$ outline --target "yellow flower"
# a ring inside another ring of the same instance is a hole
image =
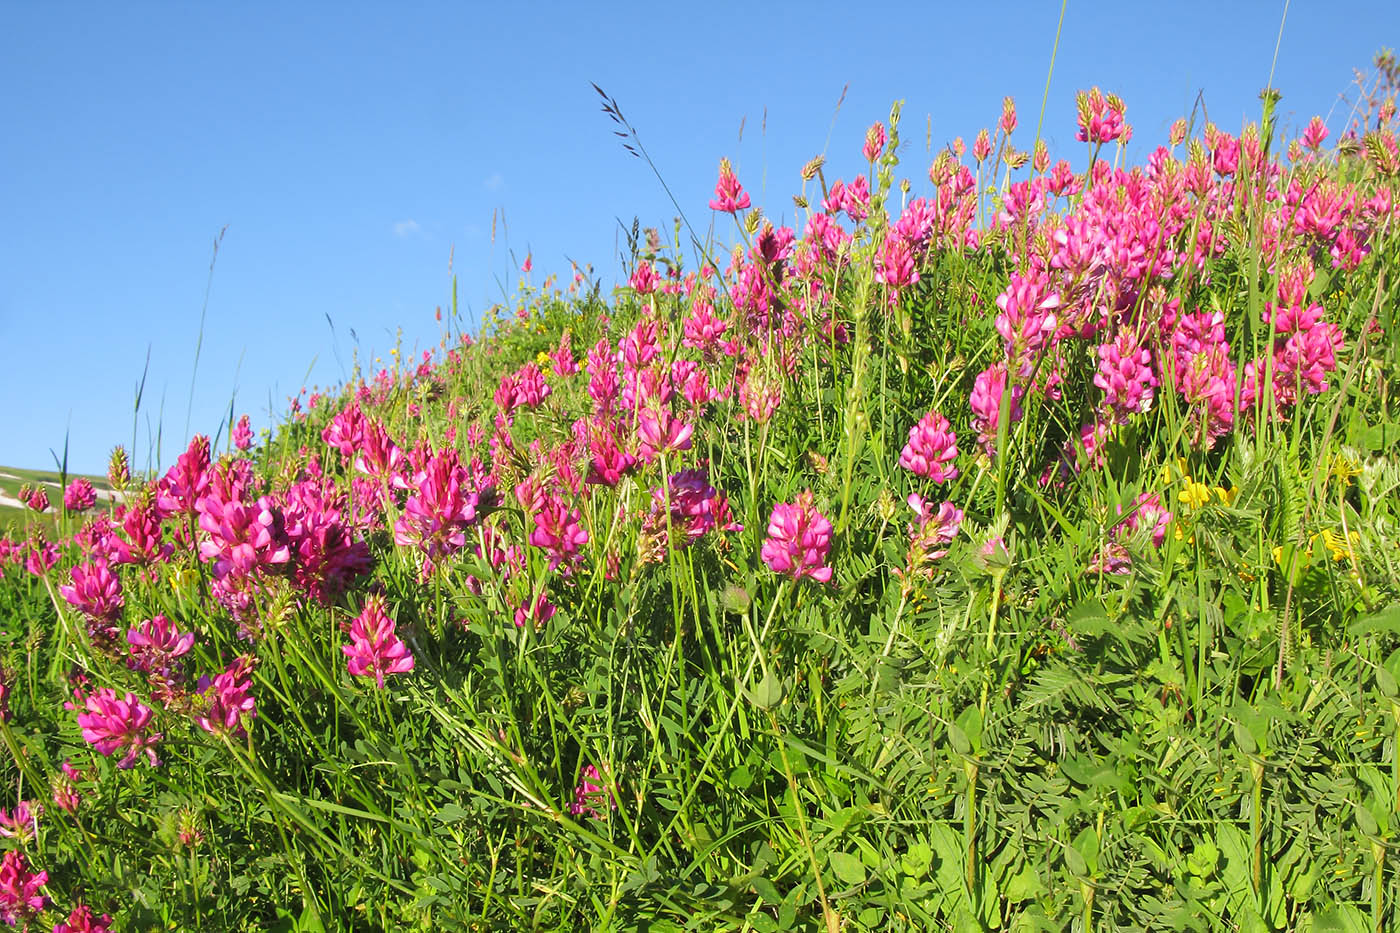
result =
[[[1353,477],[1360,475],[1362,471],[1359,464],[1344,454],[1339,453],[1334,457],[1331,467],[1331,474],[1339,480],[1345,488],[1350,486]]]
[[[1192,509],[1200,508],[1210,501],[1211,489],[1204,484],[1187,479],[1186,486],[1179,494],[1179,500]]]
[[[193,568],[184,568],[175,571],[172,575],[170,581],[172,589],[177,591],[182,588],[187,586],[191,586],[198,582],[199,576],[197,571]]]
[[[1334,561],[1341,561],[1350,559],[1353,555],[1352,546],[1359,543],[1359,533],[1354,531],[1345,538],[1329,529],[1324,528],[1321,533],[1322,539],[1329,550]]]
[[[1214,491],[1222,503],[1227,506],[1232,506],[1237,496],[1239,491],[1237,486],[1233,486],[1228,490],[1220,486],[1216,486]]]

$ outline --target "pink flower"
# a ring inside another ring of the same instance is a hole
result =
[[[362,444],[357,448],[353,461],[355,471],[364,474],[374,481],[382,485],[398,478],[404,463],[404,454],[395,444],[383,427],[376,422],[371,421],[366,424],[362,434]]]
[[[350,628],[351,643],[340,650],[348,657],[347,670],[351,676],[374,676],[379,690],[385,687],[385,674],[406,673],[414,669],[414,657],[395,631],[395,621],[386,614],[384,596],[372,593],[365,601],[361,613],[353,621]]]
[[[173,515],[179,513],[194,514],[197,500],[208,491],[211,480],[210,473],[210,451],[208,437],[196,434],[186,452],[181,455],[159,483],[157,490],[157,506],[163,515]]]
[[[430,573],[433,562],[460,550],[466,543],[466,529],[478,520],[480,510],[491,503],[494,491],[488,484],[478,488],[470,473],[461,465],[455,448],[428,456],[422,468],[415,473],[409,486],[412,491],[395,526],[395,542],[401,546],[416,546],[426,557],[425,571]]]
[[[958,455],[955,436],[947,419],[935,412],[928,412],[909,432],[908,441],[901,453],[899,464],[919,476],[930,478],[935,483],[942,483],[956,478],[960,473],[952,464]]]
[[[883,123],[875,123],[868,129],[862,151],[867,161],[873,163],[882,153],[886,140],[886,132]]]
[[[931,560],[947,556],[946,546],[956,538],[965,514],[963,510],[957,508],[950,502],[944,501],[935,512],[932,504],[916,494],[911,494],[906,501],[918,514],[915,522],[911,523],[908,529],[911,546],[926,559]]]
[[[1303,146],[1315,152],[1319,149],[1329,135],[1329,131],[1320,116],[1314,115],[1304,132],[1301,139]]]
[[[589,541],[589,535],[580,525],[580,512],[570,508],[558,497],[549,494],[534,513],[535,527],[529,538],[529,543],[546,551],[548,555],[550,569],[556,569],[563,565],[566,571],[581,560],[581,546]]]
[[[261,570],[286,563],[291,556],[287,545],[282,511],[270,497],[265,496],[251,503],[234,494],[225,499],[220,490],[215,490],[197,500],[196,507],[199,514],[199,526],[209,537],[199,545],[200,558],[213,563],[214,576],[219,580],[231,574],[239,578],[248,577]],[[230,493],[242,491],[230,489]]]
[[[751,202],[749,196],[742,188],[727,158],[722,158],[719,165],[719,175],[715,190],[715,197],[708,203],[712,210],[734,214],[739,210],[750,208]]]
[[[362,444],[367,421],[356,402],[352,401],[348,406],[336,415],[322,433],[322,439],[329,445],[336,448],[347,458],[353,457]]]
[[[1055,311],[1061,306],[1060,296],[1054,290],[1048,274],[1042,270],[1032,269],[1024,275],[1013,272],[1007,288],[995,299],[1000,312],[995,318],[996,329],[1005,341],[1008,353],[1015,360],[1033,362],[1036,355],[1048,345],[1060,323]]]
[[[45,490],[41,487],[35,487],[29,491],[27,496],[22,493],[21,498],[24,500],[27,507],[37,513],[42,513],[48,510],[50,506],[50,501]]]
[[[60,772],[54,776],[51,783],[52,799],[54,804],[66,812],[71,814],[76,813],[80,805],[82,797],[77,787],[78,783],[83,780],[83,775],[66,760],[61,766]]]
[[[250,419],[247,414],[243,414],[238,421],[232,433],[232,439],[235,447],[241,451],[249,450],[253,441],[253,434],[250,424]]]
[[[145,565],[163,562],[173,553],[173,545],[163,543],[163,531],[160,517],[154,507],[130,506],[121,519],[122,530],[126,536],[125,540],[115,535],[111,540],[115,563]]]
[[[1138,335],[1131,328],[1123,328],[1115,335],[1114,339],[1099,346],[1097,350],[1099,361],[1098,370],[1092,382],[1106,393],[1104,402],[1121,421],[1130,414],[1146,412],[1151,406],[1157,381],[1152,369],[1151,351],[1140,343]]]
[[[367,573],[373,564],[367,543],[354,537],[344,493],[335,482],[323,480],[305,479],[291,486],[285,496],[284,514],[286,539],[290,550],[293,579],[311,596],[326,606],[348,588],[357,576]]]
[[[552,390],[546,382],[542,371],[537,363],[529,362],[516,373],[515,397],[516,403],[532,409],[537,407],[550,395]]]
[[[0,837],[17,839],[20,845],[25,845],[36,837],[38,830],[38,817],[44,812],[41,804],[32,804],[28,801],[20,800],[13,810],[0,809]]]
[[[643,259],[637,265],[629,279],[629,286],[641,295],[647,295],[655,291],[660,280],[651,263]]]
[[[58,587],[60,594],[101,630],[105,632],[112,629],[120,619],[124,603],[121,580],[111,572],[105,559],[93,563],[76,565],[70,571],[72,584]]]
[[[694,427],[672,414],[667,407],[656,405],[646,405],[639,410],[637,424],[638,454],[643,461],[650,463],[658,454],[689,450]]]
[[[95,917],[91,909],[85,905],[79,905],[70,913],[66,922],[60,922],[53,927],[53,933],[109,933],[109,929],[112,919],[109,914],[103,914],[99,917]]]
[[[118,764],[119,769],[131,768],[144,751],[152,767],[160,764],[153,747],[164,737],[161,733],[148,734],[154,712],[138,700],[134,693],[129,692],[121,699],[113,688],[103,688],[85,698],[86,712],[78,714],[77,721],[82,730],[83,738],[105,757],[125,748],[126,754]]]
[[[998,363],[979,373],[975,380],[973,389],[969,397],[969,404],[974,416],[973,424],[979,433],[979,441],[990,454],[999,426],[1001,401],[1006,390],[1007,368],[1004,363]],[[1024,392],[1023,386],[1013,384],[1011,392],[1010,421],[1014,423],[1020,419],[1023,413],[1021,402]]]
[[[587,368],[590,378],[587,389],[589,396],[594,400],[594,411],[601,414],[611,411],[620,389],[616,362],[613,357],[607,338],[600,338],[587,355]]]
[[[570,805],[570,814],[577,816],[589,816],[602,819],[606,810],[616,808],[616,804],[604,782],[605,778],[599,768],[593,765],[587,765],[582,769],[574,795],[574,800]]]
[[[38,893],[39,889],[47,883],[48,875],[45,871],[31,874],[24,854],[17,849],[5,852],[0,864],[0,919],[11,926],[27,925],[30,919],[45,908],[49,899]]]
[[[975,139],[973,147],[973,154],[974,158],[978,163],[982,162],[990,156],[992,152],[992,145],[989,133],[987,129],[983,128],[979,132]]]
[[[1014,130],[1018,124],[1014,100],[1011,96],[1004,97],[1002,115],[999,122],[1000,129],[1009,136]]]
[[[77,478],[68,485],[64,492],[64,508],[70,512],[81,512],[93,507],[96,502],[96,492],[90,481],[84,478]]]
[[[885,239],[876,263],[875,280],[887,285],[892,291],[892,300],[899,290],[918,282],[920,278],[908,241],[896,236],[890,236]]]
[[[1151,527],[1151,542],[1157,547],[1162,547],[1174,514],[1163,506],[1159,494],[1155,492],[1145,492],[1136,497],[1125,520],[1119,528],[1130,534],[1141,527]],[[1117,511],[1122,515],[1122,506]]]
[[[792,576],[796,581],[806,576],[822,584],[831,580],[833,570],[825,564],[829,552],[832,526],[828,519],[813,507],[813,493],[809,489],[797,497],[796,503],[774,505],[767,530],[767,537],[761,548],[761,557],[772,571]]]
[[[658,486],[652,490],[653,506],[643,523],[643,534],[664,542],[667,532],[667,504],[669,498],[669,518],[672,544],[683,550],[712,530],[720,528],[726,531],[741,531],[743,526],[733,521],[727,497],[709,483],[708,470],[704,468],[677,472],[671,476],[664,487]],[[664,554],[662,549],[656,556]]]
[[[1079,92],[1077,96],[1077,117],[1079,128],[1076,138],[1080,141],[1101,144],[1116,140],[1125,134],[1126,127],[1122,118],[1126,108],[1121,100],[1115,95],[1104,96],[1098,87],[1088,92]]]
[[[133,670],[168,678],[173,673],[175,662],[190,651],[194,644],[195,636],[193,632],[181,632],[163,615],[158,614],[127,632],[127,641],[130,648],[127,664]]]
[[[200,728],[212,735],[243,736],[246,732],[246,723],[256,715],[256,704],[251,692],[251,677],[258,660],[250,656],[239,656],[225,670],[211,679],[207,676],[201,677],[197,685],[197,692],[207,701],[204,710],[194,718]]]
[[[578,372],[578,366],[572,352],[569,333],[562,334],[557,349],[550,354],[554,371],[559,377],[568,377]]]
[[[516,607],[513,616],[515,625],[519,628],[523,628],[528,622],[536,631],[543,627],[556,613],[556,608],[547,597],[546,593],[541,591],[532,600],[528,599],[524,604]]]

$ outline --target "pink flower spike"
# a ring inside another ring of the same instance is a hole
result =
[[[361,614],[353,620],[350,630],[351,644],[342,647],[342,652],[348,657],[347,670],[351,676],[375,676],[378,689],[385,689],[385,674],[410,672],[414,669],[414,658],[408,648],[396,635],[394,620],[386,614],[384,596],[372,593],[365,601]]]
[[[90,481],[84,478],[79,478],[72,481],[64,491],[64,509],[69,512],[81,512],[91,508],[96,502],[96,492]]]
[[[94,915],[90,907],[83,905],[78,905],[69,915],[66,923],[62,921],[53,927],[53,933],[109,933],[109,926],[112,921],[111,915],[103,914],[99,917]]]
[[[796,581],[806,576],[820,583],[830,582],[833,569],[826,565],[832,529],[830,521],[813,507],[813,494],[808,490],[798,496],[795,503],[774,505],[767,531],[767,537],[761,548],[761,557],[770,569],[777,573],[791,576]]]
[[[82,730],[83,738],[104,756],[110,756],[119,750],[126,749],[126,754],[118,764],[119,769],[131,768],[144,751],[152,767],[160,764],[153,747],[164,737],[161,733],[148,734],[154,712],[138,700],[134,693],[129,692],[121,699],[112,688],[102,688],[85,699],[86,712],[78,714],[77,721]]]
[[[0,919],[10,926],[27,925],[30,919],[45,908],[49,899],[38,892],[47,883],[48,875],[45,871],[31,873],[25,856],[20,850],[6,851],[0,863]]]
[[[241,451],[248,451],[253,441],[253,433],[251,429],[249,416],[245,413],[239,419],[232,433],[232,439],[236,448]]]
[[[947,419],[935,412],[928,412],[909,432],[909,439],[900,456],[899,464],[917,475],[929,478],[936,483],[942,483],[956,478],[960,473],[952,464],[958,455],[955,436]]]
[[[1314,116],[1311,120],[1303,134],[1301,140],[1304,147],[1316,153],[1330,133],[1320,116]]]
[[[742,188],[727,158],[722,158],[719,167],[719,176],[715,190],[715,197],[708,203],[712,210],[734,214],[739,210],[748,209],[751,204],[750,197]]]
[[[875,123],[868,129],[862,152],[867,161],[872,163],[878,159],[882,153],[887,139],[885,127],[882,123]]]
[[[0,837],[17,839],[22,846],[37,837],[38,827],[38,817],[43,813],[43,805],[22,800],[12,810],[0,809]]]
[[[215,736],[224,735],[241,736],[246,734],[246,722],[255,716],[256,704],[251,692],[251,677],[258,660],[250,656],[239,656],[224,671],[213,678],[201,677],[198,686],[198,693],[207,700],[207,706],[202,715],[196,716],[195,721],[204,730]]]

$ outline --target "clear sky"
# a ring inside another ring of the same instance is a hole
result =
[[[230,403],[266,428],[303,386],[335,384],[348,375],[357,340],[360,359],[386,358],[400,327],[406,349],[436,344],[435,308],[451,301],[450,254],[464,312],[477,314],[516,289],[519,262],[532,252],[535,280],[591,262],[608,288],[617,276],[618,220],[668,228],[675,212],[646,166],[624,152],[589,82],[615,96],[694,224],[705,229],[719,157],[728,156],[757,205],[792,224],[801,164],[825,151],[828,179],[860,171],[864,130],[904,99],[902,174],[927,188],[928,132],[935,147],[994,123],[1004,94],[1016,97],[1021,149],[1033,141],[1060,11],[1059,2],[591,4],[575,3],[0,3],[0,464],[44,468],[69,437],[71,468],[102,473],[111,446],[132,441],[134,389],[150,356],[134,464],[150,462],[154,429],[162,427],[161,459],[168,464],[193,432],[214,432]],[[1340,98],[1380,47],[1400,45],[1400,2],[1293,0],[1284,20],[1284,2],[1105,3],[1069,0],[1043,125],[1053,155],[1083,160],[1074,136],[1074,91],[1097,84],[1124,97],[1135,133],[1129,156],[1140,162],[1202,94],[1210,119],[1233,132],[1259,112],[1257,93],[1270,79],[1284,94],[1279,111],[1292,133],[1317,112],[1339,133],[1350,111]],[[207,317],[196,375],[193,361],[207,285]],[[211,275],[214,240],[226,228]]]

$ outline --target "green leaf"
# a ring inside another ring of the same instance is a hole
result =
[[[963,732],[974,753],[980,753],[982,748],[983,719],[980,709],[975,705],[970,705],[958,716],[957,725]]]
[[[1066,614],[1066,622],[1074,631],[1090,636],[1102,634],[1108,627],[1112,619],[1100,599],[1090,598],[1079,603]]]
[[[831,853],[829,861],[836,876],[848,885],[855,886],[864,884],[867,876],[865,866],[858,856],[839,851]]]
[[[967,735],[955,722],[948,725],[948,732],[949,740],[955,752],[960,755],[971,755],[972,747]]]
[[[1370,933],[1370,926],[1367,916],[1358,908],[1349,904],[1337,904],[1315,915],[1311,929],[1316,933]]]
[[[1090,873],[1097,874],[1097,865],[1100,848],[1100,842],[1097,832],[1091,827],[1086,827],[1075,838],[1071,846],[1072,850],[1078,853],[1086,864]]]
[[[1375,613],[1357,620],[1348,626],[1348,632],[1353,635],[1384,634],[1392,634],[1400,632],[1400,602],[1395,602]]]
[[[765,670],[762,678],[756,686],[744,688],[744,694],[753,705],[761,709],[770,709],[777,706],[781,702],[784,692],[782,683],[770,670]]]
[[[1209,840],[1203,840],[1197,843],[1186,859],[1186,865],[1188,872],[1197,877],[1203,879],[1211,877],[1215,873],[1220,857],[1220,852],[1215,843]]]
[[[907,851],[901,856],[900,863],[902,871],[910,877],[919,880],[927,876],[932,863],[933,855],[933,850],[925,840],[921,839],[910,845]]]
[[[1038,872],[1031,865],[1024,865],[1019,872],[1009,879],[1002,891],[1003,896],[1007,902],[1013,903],[1037,897],[1047,890]]]

